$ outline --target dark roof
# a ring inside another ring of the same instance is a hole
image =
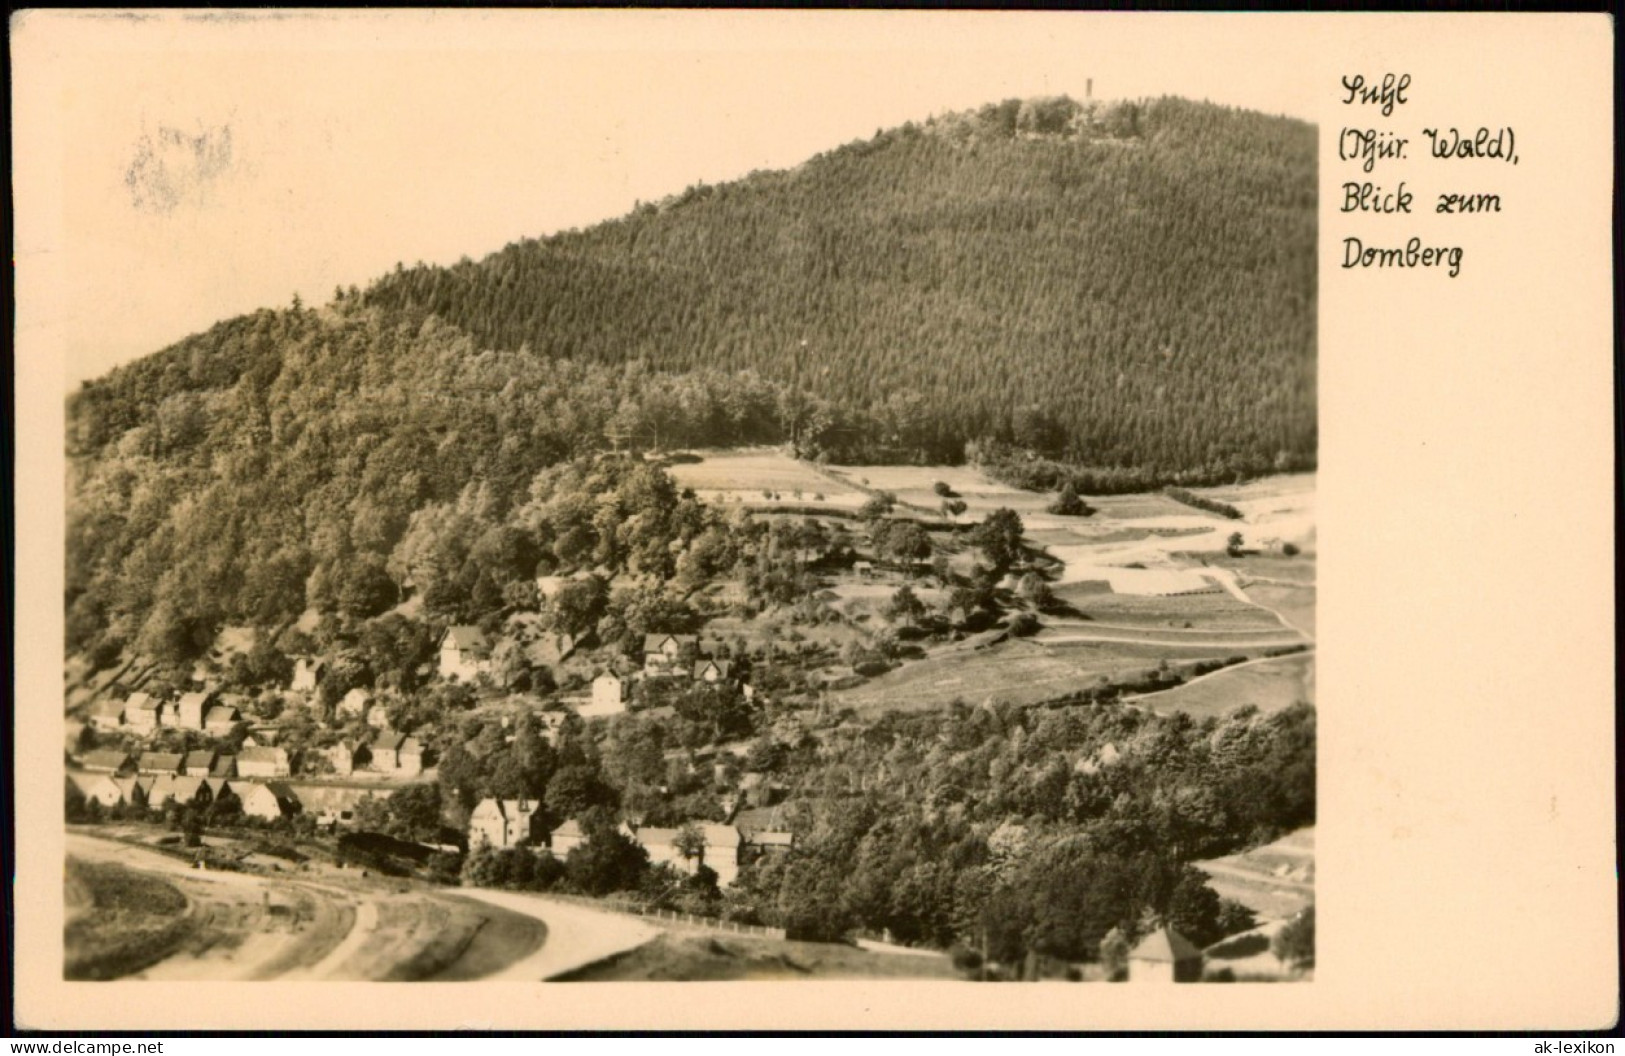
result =
[[[87,768],[104,768],[112,770],[122,769],[129,761],[129,755],[123,751],[109,750],[96,750],[86,753],[82,758],[82,765]]]
[[[186,753],[184,764],[188,769],[195,767],[212,768],[217,753],[213,750],[207,749],[200,749]]]
[[[1131,959],[1161,962],[1182,962],[1200,959],[1202,955],[1199,949],[1176,930],[1169,926],[1163,926],[1150,933],[1137,945],[1129,955]]]
[[[393,731],[381,732],[372,744],[375,749],[390,750],[397,750],[403,747],[404,743],[408,738],[404,734]]]
[[[691,634],[675,634],[652,633],[644,635],[644,652],[658,651],[668,639],[676,642],[680,647],[686,645],[697,644],[699,636]]]
[[[243,762],[255,762],[274,763],[285,762],[287,757],[285,751],[279,747],[243,747],[238,756],[239,764]]]
[[[239,713],[237,708],[229,705],[215,705],[208,708],[204,714],[204,721],[206,725],[225,723],[233,723],[237,721]]]
[[[177,770],[183,763],[183,755],[174,753],[145,752],[140,758],[139,767],[145,770],[172,771]]]

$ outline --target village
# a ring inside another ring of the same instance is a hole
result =
[[[577,472],[602,474],[627,512],[624,529],[595,518],[596,552],[557,528],[552,551],[495,592],[458,594],[434,560],[403,560],[400,593],[369,616],[312,608],[291,625],[221,627],[199,659],[181,666],[130,653],[101,668],[70,668],[67,719],[68,820],[76,832],[164,848],[200,869],[235,869],[287,853],[473,891],[531,891],[636,913],[673,912],[715,927],[772,927],[789,939],[841,943],[849,938],[946,952],[956,940],[947,902],[877,904],[859,915],[820,893],[811,862],[845,860],[829,810],[895,789],[912,824],[944,825],[972,848],[957,869],[996,871],[1003,856],[1029,861],[1071,810],[1147,810],[1106,790],[1131,788],[1149,805],[1147,761],[1166,751],[1160,716],[1200,715],[1208,725],[1168,727],[1200,742],[1215,721],[1245,733],[1252,767],[1305,718],[1297,702],[1312,698],[1313,562],[1292,539],[1313,545],[1303,478],[1207,493],[1095,497],[1093,513],[953,467],[817,468],[773,451],[713,451],[661,459],[604,457],[561,472],[552,515],[576,519]],[[1241,860],[1185,877],[1208,900],[1195,925],[1145,919],[1129,927],[1112,969],[1015,949],[965,953],[959,970],[977,978],[1124,977],[1129,960],[1143,961],[1134,978],[1201,978],[1216,971],[1278,974],[1269,943],[1312,899],[1312,864],[1284,851],[1264,864]],[[909,867],[877,823],[849,887],[900,884]],[[1022,806],[1010,782],[1037,766],[1058,768],[1078,805]],[[492,562],[524,538],[506,525],[490,532]],[[1236,846],[1243,822],[1207,837],[1216,854]],[[985,805],[953,805],[954,786],[984,787]],[[1264,833],[1303,816],[1292,806],[1258,823]],[[672,565],[662,577],[628,561],[622,537],[649,566]],[[1264,544],[1246,551],[1238,524]]]
[[[386,707],[363,688],[349,689],[319,728],[333,743],[300,751],[280,745],[281,724],[248,722],[233,695],[205,686],[168,699],[140,691],[92,705],[87,721],[96,741],[116,740],[122,747],[96,747],[69,756],[68,800],[107,818],[231,804],[244,818],[268,824],[304,824],[329,834],[355,828],[359,803],[437,778],[432,758],[418,738],[392,729]],[[650,861],[690,876],[708,867],[721,887],[732,883],[742,866],[763,855],[788,851],[794,843],[791,833],[762,826],[779,790],[760,773],[744,772],[728,802],[740,825],[700,820],[675,827],[621,825],[621,831],[646,851]],[[547,733],[555,735],[569,716],[603,722],[627,715],[636,684],[643,679],[711,685],[731,682],[731,662],[700,655],[697,634],[651,634],[645,637],[643,668],[634,673],[601,672],[584,694],[561,697],[553,710],[540,710],[540,700],[526,701]],[[467,849],[547,848],[560,859],[582,843],[586,834],[573,818],[549,830],[538,799],[486,797],[468,814]],[[492,648],[488,637],[475,625],[454,625],[441,636],[434,674],[451,684],[489,684]],[[321,658],[299,657],[286,692],[290,707],[320,712],[316,696],[328,665]],[[169,751],[147,745],[167,730],[189,735],[185,751]],[[670,718],[670,705],[649,709],[648,718]],[[713,768],[718,782],[725,781],[731,768],[718,761]],[[755,694],[751,686],[737,685],[747,699]]]

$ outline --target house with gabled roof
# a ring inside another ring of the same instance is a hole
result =
[[[124,724],[125,701],[101,700],[92,705],[89,713],[88,720],[91,726],[98,729],[117,729]]]
[[[697,827],[705,838],[705,846],[701,856],[701,863],[716,872],[718,887],[730,886],[737,877],[740,868],[744,863],[746,841],[741,832],[734,826],[701,822]]]
[[[228,779],[237,777],[236,760],[236,755],[229,753],[218,753],[209,776],[218,779]]]
[[[650,864],[654,866],[665,864],[682,873],[689,875],[696,873],[701,863],[699,856],[690,857],[677,845],[680,829],[642,826],[634,831],[633,838],[647,852]]]
[[[554,856],[563,859],[572,850],[585,842],[586,834],[576,819],[568,819],[553,830],[549,837],[548,844]]]
[[[149,733],[159,727],[159,710],[160,702],[149,694],[144,692],[137,692],[130,695],[124,703],[124,723],[140,733]]]
[[[178,753],[145,752],[139,757],[138,770],[140,774],[161,775],[167,774],[172,775],[180,773],[184,763],[184,756]]]
[[[257,782],[245,786],[240,784],[235,787],[244,815],[271,821],[291,816],[299,812],[300,806],[298,797],[287,784],[280,782]]]
[[[343,775],[349,775],[354,771],[356,764],[357,746],[355,742],[349,739],[344,739],[324,750],[324,754],[336,774]]]
[[[290,759],[286,750],[279,747],[244,747],[237,755],[236,765],[239,778],[271,778],[287,776],[291,773]]]
[[[125,795],[113,776],[107,773],[70,772],[67,775],[70,790],[80,796],[86,803],[93,802],[104,808],[111,808],[125,801]]]
[[[652,633],[645,635],[643,644],[644,662],[644,673],[646,677],[666,677],[677,676],[687,673],[689,665],[698,654],[698,636],[691,634],[674,634]]]
[[[295,662],[290,689],[296,692],[314,692],[326,670],[326,662],[320,658],[300,657]]]
[[[205,731],[214,736],[227,736],[241,719],[241,714],[237,707],[225,704],[214,704],[205,709],[203,722]]]
[[[591,685],[591,706],[596,714],[610,714],[625,711],[630,694],[631,682],[613,671],[605,671],[596,676]]]
[[[1153,930],[1139,942],[1128,955],[1128,981],[1133,982],[1188,982],[1201,981],[1204,954],[1172,926],[1164,925]]]
[[[178,712],[176,725],[182,728],[202,731],[204,728],[204,714],[208,707],[214,703],[214,694],[206,691],[185,693],[180,698],[177,705]]]
[[[118,750],[101,749],[85,753],[79,760],[79,764],[85,771],[113,774],[121,774],[130,767],[131,759],[128,753]]]
[[[213,769],[218,753],[215,749],[199,749],[185,753],[182,771],[187,776],[206,778],[212,774]]]
[[[535,840],[540,808],[540,802],[524,798],[506,799],[487,798],[481,801],[470,815],[469,840],[471,846],[484,844],[500,850],[529,843]]]
[[[693,669],[692,676],[694,680],[711,683],[727,682],[733,664],[728,660],[702,659],[695,662]]]
[[[414,776],[423,769],[423,751],[421,743],[415,738],[396,731],[384,731],[370,745],[371,760],[370,767],[374,771],[404,776]]]
[[[181,806],[194,804],[205,805],[212,800],[212,793],[201,778],[170,774],[158,776],[147,795],[148,806],[161,808],[172,801]]]
[[[475,625],[455,625],[447,629],[440,641],[438,669],[441,677],[449,679],[454,677],[465,682],[473,681],[490,669],[491,645],[484,633]]]

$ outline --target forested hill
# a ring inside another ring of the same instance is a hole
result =
[[[1101,488],[1212,481],[1314,463],[1315,133],[1303,123],[1175,100],[1087,107],[1063,99],[1007,103],[886,133],[815,158],[798,169],[690,191],[593,229],[515,245],[478,264],[400,270],[317,309],[301,305],[236,317],[88,384],[69,399],[69,647],[206,640],[225,618],[270,626],[342,595],[368,611],[404,582],[392,560],[412,524],[450,516],[496,532],[491,545],[506,555],[509,514],[533,502],[538,473],[614,443],[657,448],[794,441],[808,457],[924,461],[1042,455],[1092,467]]]
[[[1251,472],[1312,463],[1315,449],[1316,199],[1315,130],[1301,122],[1179,100],[1084,106],[1064,98],[1005,103],[887,132],[816,157],[790,173],[759,173],[722,187],[697,186],[610,224],[511,246],[478,264],[398,270],[365,292],[364,302],[394,311],[437,314],[487,346],[604,363],[643,361],[659,371],[750,370],[826,398],[835,405],[807,446],[839,458],[957,458],[968,440],[994,437],[1083,464],[1182,471],[1223,467]]]

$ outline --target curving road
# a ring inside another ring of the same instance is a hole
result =
[[[582,907],[539,895],[474,888],[458,890],[459,895],[540,920],[547,928],[546,941],[539,950],[485,978],[489,980],[522,981],[547,980],[641,946],[660,934],[660,929],[632,916]]]

